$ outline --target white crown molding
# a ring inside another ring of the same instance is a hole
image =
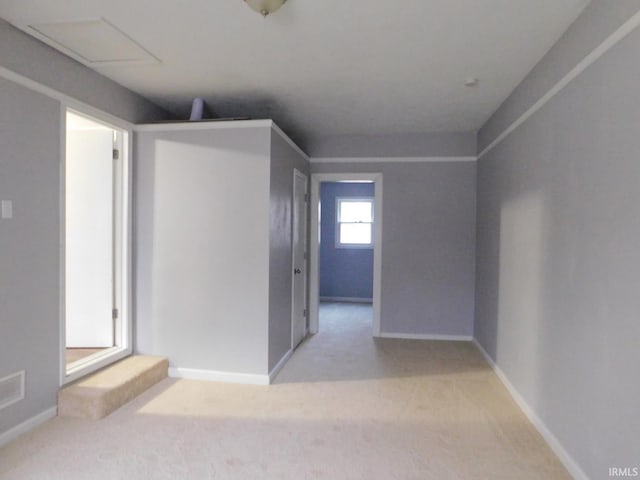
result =
[[[526,401],[504,373],[482,346],[475,337],[473,343],[484,357],[497,376],[504,385],[516,403],[541,435],[575,480],[589,480],[589,478],[584,472],[579,465],[571,456],[551,431]]]
[[[421,340],[451,341],[462,341],[469,342],[473,340],[473,336],[457,335],[451,335],[429,334],[411,334],[401,333],[381,332],[378,336],[381,338],[398,339]]]
[[[474,156],[447,157],[445,156],[438,156],[436,157],[312,157],[310,160],[312,164],[331,163],[346,163],[350,164],[357,163],[420,163],[443,162],[475,162],[478,158]]]
[[[508,127],[486,147],[479,153],[478,159],[483,157],[497,146],[534,114],[601,57],[637,28],[640,24],[640,10],[628,20],[598,46],[581,61],[558,82],[543,96],[526,111]]]
[[[175,367],[169,368],[169,377],[175,378],[223,382],[240,384],[263,385],[268,385],[270,382],[269,375],[251,374],[230,372],[209,370],[195,369]]]
[[[16,438],[33,430],[40,425],[53,418],[57,415],[57,406],[53,406],[10,429],[0,435],[0,448],[16,439]]]
[[[135,132],[155,132],[178,131],[211,130],[238,128],[270,128],[278,135],[292,148],[308,162],[311,161],[309,157],[272,119],[261,119],[257,120],[224,120],[171,122],[146,124],[139,124],[134,126]]]
[[[210,130],[237,128],[272,128],[273,120],[224,120],[218,121],[214,120],[208,121],[202,121],[167,122],[144,124],[138,124],[134,126],[134,130],[138,132],[154,132],[177,131]]]

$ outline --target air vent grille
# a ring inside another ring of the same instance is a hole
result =
[[[23,370],[0,379],[0,410],[25,398],[25,373]]]

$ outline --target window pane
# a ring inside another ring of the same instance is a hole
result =
[[[344,224],[340,224],[340,244],[352,244],[367,245],[371,244],[371,224],[362,224],[358,223],[356,224],[350,223]]]
[[[372,202],[368,201],[340,201],[340,222],[365,222],[369,223],[373,221],[372,214]]]

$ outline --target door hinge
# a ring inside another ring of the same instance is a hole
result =
[[[304,196],[304,201],[307,202],[309,201],[309,195],[307,192]]]
[[[117,319],[118,317],[119,312],[117,308],[113,308],[115,309],[112,309],[112,319]]]
[[[119,149],[115,148],[113,150],[113,160],[118,160],[120,158],[120,154]]]
[[[304,252],[303,256],[304,260],[307,260],[308,258],[308,253],[306,252]]]
[[[304,308],[303,313],[304,318],[307,318],[307,309],[305,309]]]

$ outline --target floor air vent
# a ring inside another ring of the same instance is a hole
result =
[[[21,371],[10,375],[0,379],[0,410],[25,398],[25,372]]]

